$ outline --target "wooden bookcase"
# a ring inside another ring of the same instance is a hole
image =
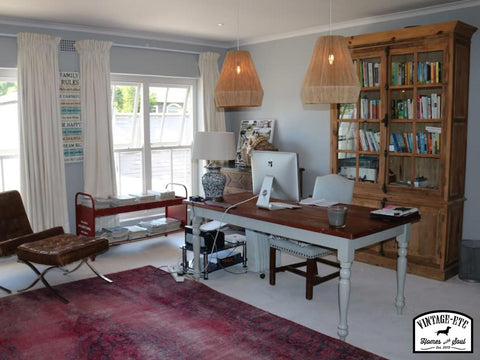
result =
[[[336,104],[331,106],[331,171],[356,180],[353,203],[377,208],[390,204],[419,207],[422,221],[413,225],[408,254],[408,272],[430,278],[444,280],[458,273],[459,242],[462,238],[468,109],[470,40],[477,28],[458,21],[449,22],[356,36],[347,37],[353,60],[356,65],[362,86],[359,101],[354,104]],[[357,260],[391,268],[396,268],[396,241],[392,239],[358,253]]]

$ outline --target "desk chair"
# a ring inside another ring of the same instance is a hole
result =
[[[276,236],[269,236],[270,250],[270,284],[275,286],[276,276],[276,272],[289,271],[302,276],[306,277],[306,299],[311,300],[313,296],[313,286],[322,283],[338,276],[340,272],[339,270],[324,276],[318,276],[317,261],[340,269],[339,263],[322,258],[335,252],[330,249]],[[315,183],[312,198],[316,200],[324,199],[328,201],[334,201],[346,204],[351,203],[353,195],[354,182],[336,174],[330,174],[323,176],[317,176]],[[276,257],[277,251],[288,253],[297,257],[306,259],[302,262],[276,267]],[[306,266],[306,272],[298,268]]]

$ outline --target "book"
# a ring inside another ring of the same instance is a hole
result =
[[[374,72],[373,68],[374,64],[372,62],[368,62],[368,85],[369,87],[373,87],[374,85]]]
[[[125,228],[129,231],[128,235],[128,239],[136,239],[141,238],[147,236],[147,229],[139,226],[137,225],[134,225],[130,226],[125,226]]]
[[[395,152],[397,151],[397,147],[395,143],[394,134],[392,133],[390,133],[390,142],[389,151]]]
[[[378,87],[380,83],[380,63],[375,63],[374,66],[374,82],[373,86]]]
[[[393,205],[389,205],[381,209],[374,210],[370,212],[370,218],[391,219],[403,219],[419,215],[418,208],[412,207]]]
[[[148,221],[141,221],[138,225],[141,227],[146,228],[149,234],[157,234],[172,231],[180,228],[181,224],[181,221],[176,219],[170,218],[161,218]]]
[[[299,203],[299,204],[304,205],[309,205],[323,207],[328,207],[336,204],[339,202],[324,200],[326,199],[319,199],[315,200],[310,197],[308,198],[302,199]]]
[[[136,197],[128,195],[119,195],[119,196],[112,198],[112,205],[117,206],[128,205],[135,204],[136,200]]]
[[[156,200],[162,200],[160,201],[175,199],[175,192],[170,190],[159,191],[149,190],[148,189],[147,194],[155,196]]]
[[[392,133],[393,140],[395,151],[396,152],[401,152],[401,148],[398,140],[398,134],[396,133]]]
[[[152,202],[156,200],[156,196],[151,194],[141,193],[132,193],[128,195],[135,197],[137,202],[143,203],[144,202]]]
[[[359,133],[361,148],[362,151],[368,151],[368,145],[364,130],[363,129],[359,129]]]
[[[397,133],[396,136],[399,147],[399,151],[402,152],[407,152],[406,147],[406,146],[403,135],[402,133]]]
[[[371,151],[376,151],[375,142],[374,138],[373,137],[373,131],[369,129],[370,130],[364,130],[367,141],[368,146],[368,150]]]
[[[107,238],[110,242],[120,241],[124,241],[128,239],[129,231],[127,228],[118,226],[113,226],[115,227],[103,228],[101,230],[103,237]]]

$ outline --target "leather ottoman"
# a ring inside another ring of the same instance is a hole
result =
[[[49,285],[44,276],[48,271],[54,268],[62,267],[77,261],[82,261],[73,270],[69,271],[65,270],[65,274],[71,273],[76,270],[85,262],[96,275],[108,282],[112,281],[96,271],[87,259],[105,251],[109,248],[108,240],[102,238],[98,239],[79,236],[71,234],[61,234],[21,245],[17,249],[17,254],[18,260],[28,265],[38,276],[36,280],[26,288],[18,291],[24,291],[32,287],[40,280],[58,297],[65,303],[69,302],[59,294]],[[50,266],[41,273],[32,263]]]

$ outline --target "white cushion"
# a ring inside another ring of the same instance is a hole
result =
[[[269,239],[270,247],[301,257],[309,259],[313,258],[322,257],[333,253],[334,251],[330,249],[301,242],[277,236],[270,236]]]

